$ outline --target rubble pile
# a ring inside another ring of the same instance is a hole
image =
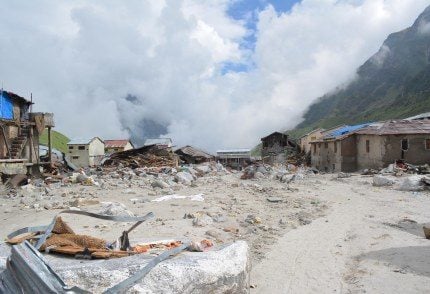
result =
[[[149,146],[145,146],[137,149],[133,149],[112,154],[110,157],[103,162],[103,166],[116,166],[129,167],[133,169],[141,167],[173,167],[177,166],[177,158],[174,154],[165,149],[159,147],[155,145],[151,145]]]

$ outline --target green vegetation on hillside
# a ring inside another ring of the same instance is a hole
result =
[[[304,116],[304,121],[297,126],[293,133],[296,138],[318,127],[329,128],[341,124],[354,124],[392,119],[399,119],[430,111],[430,57],[429,53],[430,43],[430,34],[423,34],[419,29],[421,23],[428,23],[430,19],[430,6],[421,14],[412,27],[397,33],[391,34],[384,43],[380,50],[358,69],[356,80],[345,88],[320,98],[316,103],[312,105]]]
[[[66,153],[68,149],[67,148],[67,144],[70,140],[70,139],[61,133],[53,130],[51,130],[52,148],[56,149],[64,153]],[[48,146],[48,132],[46,128],[39,138],[39,144],[41,145]]]

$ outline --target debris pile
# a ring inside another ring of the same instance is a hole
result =
[[[137,149],[133,149],[115,153],[103,162],[103,166],[110,166],[115,167],[120,166],[125,167],[129,167],[133,169],[141,167],[177,167],[177,159],[176,155],[172,152],[165,148],[162,148],[156,145],[151,145],[149,146],[145,146]]]

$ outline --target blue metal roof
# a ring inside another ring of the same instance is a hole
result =
[[[334,138],[345,135],[349,133],[351,133],[357,130],[361,129],[370,125],[372,123],[366,123],[364,124],[354,125],[352,126],[348,125],[339,129],[334,130],[334,131],[327,134],[324,138]]]

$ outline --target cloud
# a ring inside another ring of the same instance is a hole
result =
[[[357,67],[377,51],[388,34],[411,25],[422,10],[429,4],[429,0],[304,0],[287,13],[280,13],[269,5],[258,13],[255,36],[255,50],[251,53],[244,44],[250,33],[245,20],[237,20],[230,17],[226,11],[235,0],[203,1],[192,0],[98,1],[40,1],[36,4],[27,0],[3,2],[0,23],[0,78],[5,88],[28,97],[32,91],[36,111],[54,111],[58,129],[71,137],[98,136],[109,138],[131,136],[136,139],[159,135],[172,137],[177,145],[194,144],[212,151],[221,148],[252,147],[264,135],[272,131],[292,127],[300,121],[304,111],[318,97],[353,78]],[[247,72],[225,71],[225,64],[252,64]]]

